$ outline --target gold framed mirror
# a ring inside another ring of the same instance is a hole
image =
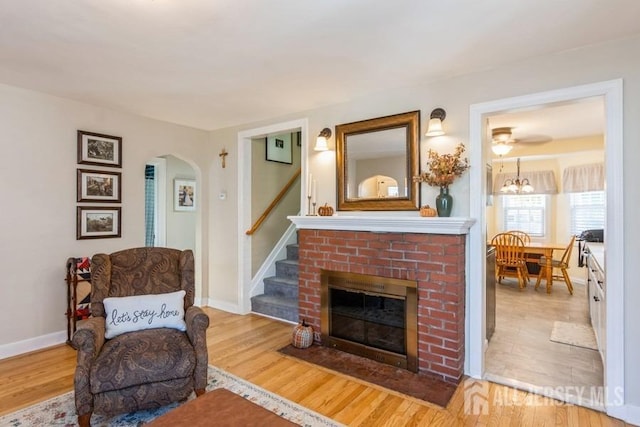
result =
[[[419,210],[419,184],[413,182],[412,177],[418,175],[419,165],[420,110],[404,113],[350,123],[337,125],[336,130],[337,203],[337,209],[344,211],[354,210],[375,211]]]

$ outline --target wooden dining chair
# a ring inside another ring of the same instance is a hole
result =
[[[522,239],[525,245],[529,244],[531,242],[531,238],[529,234],[523,231],[517,230],[510,230],[505,232],[506,233],[514,234]]]
[[[526,265],[524,253],[525,244],[521,238],[515,234],[511,233],[500,233],[493,237],[491,244],[496,248],[496,275],[498,283],[501,283],[502,278],[507,276],[516,277],[518,280],[519,288],[523,289],[529,281]]]
[[[526,252],[526,248],[531,242],[531,236],[526,232],[519,230],[510,230],[505,233],[510,233],[516,235],[522,239],[525,245],[525,261],[527,265],[526,271],[527,273],[527,282],[529,279],[530,274],[537,274],[538,268],[537,263],[539,256],[535,254],[530,254]]]
[[[549,266],[546,257],[541,257],[539,263],[542,269],[546,270],[548,268],[552,268],[551,274],[552,282],[557,279],[565,282],[570,294],[573,295],[573,286],[569,275],[567,271],[569,264],[572,251],[575,241],[576,236],[573,236],[560,259],[551,259],[551,266]],[[536,282],[535,289],[537,290],[543,277],[546,279],[547,275],[541,273],[538,277]],[[553,275],[553,269],[560,269],[561,275]],[[550,292],[552,283],[548,283],[547,291]]]

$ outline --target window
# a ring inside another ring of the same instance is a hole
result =
[[[598,229],[604,229],[605,221],[605,195],[604,191],[591,191],[589,192],[584,192],[570,193],[571,223],[571,233],[574,235],[580,234],[583,230]]]
[[[526,195],[521,194],[517,195],[503,195],[503,222],[505,230],[518,230],[526,232],[532,236],[541,237],[545,235],[545,214],[547,199],[544,194]]]

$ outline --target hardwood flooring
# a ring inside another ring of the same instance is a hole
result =
[[[465,383],[461,384],[445,409],[280,354],[276,350],[290,342],[292,325],[254,315],[242,316],[205,308],[211,319],[208,337],[210,363],[348,426],[484,426],[488,425],[513,426],[571,425],[576,426],[625,426],[623,422],[586,408],[549,401],[540,406],[536,395],[484,381],[474,383],[474,389],[490,396],[487,414],[469,414],[465,410]],[[72,389],[76,351],[65,345],[0,361],[0,415],[11,412]]]
[[[566,393],[563,397],[571,402],[602,409],[602,404],[590,398],[603,387],[603,365],[598,351],[550,341],[550,335],[555,321],[589,324],[588,305],[585,285],[574,283],[574,295],[569,294],[563,282],[554,283],[552,294],[547,294],[542,286],[536,292],[533,285],[534,281],[521,291],[514,280],[505,279],[502,284],[497,285],[496,331],[490,341],[486,354],[486,378],[511,385],[517,384],[523,387],[538,388]]]

